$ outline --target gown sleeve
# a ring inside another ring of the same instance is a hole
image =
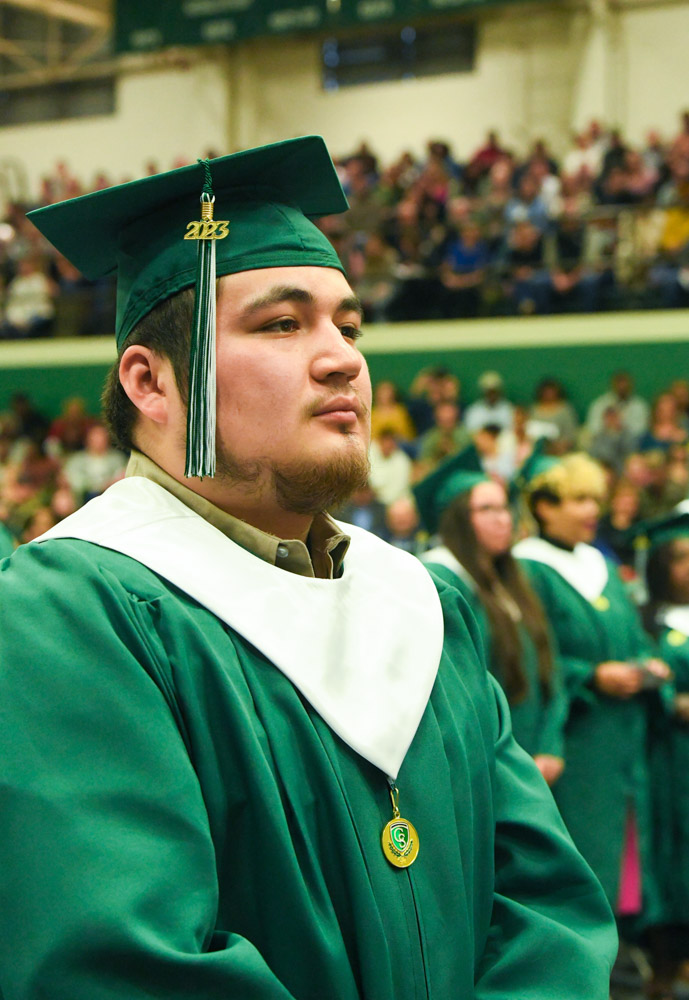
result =
[[[176,1000],[294,1000],[251,943],[239,935],[214,932],[219,892],[207,812],[185,740],[183,721],[150,634],[150,610],[83,555],[60,556],[60,541],[28,547],[0,565],[0,804],[3,830],[0,839],[0,969],[3,996],[18,1000],[149,1000],[153,996]]]
[[[506,700],[493,680],[498,722],[494,802],[496,819],[495,842],[495,886],[493,912],[488,938],[476,979],[475,1000],[505,1000],[506,996],[526,1000],[608,1000],[610,972],[617,950],[617,935],[614,920],[601,886],[574,846],[560,818],[550,793],[531,760],[512,739]]]

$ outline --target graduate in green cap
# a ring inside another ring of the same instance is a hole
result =
[[[616,938],[605,896],[569,838],[534,764],[513,740],[505,700],[484,669],[474,620],[458,610],[456,595],[409,555],[324,513],[366,478],[371,383],[357,343],[362,316],[340,262],[309,216],[345,210],[346,202],[322,140],[311,136],[229,156],[54,206],[32,216],[41,230],[87,274],[118,273],[118,365],[106,391],[106,412],[120,442],[134,449],[126,478],[0,566],[0,789],[0,987],[7,1000],[145,1000],[471,1000],[605,1000]]]
[[[646,756],[649,690],[654,694],[670,677],[669,667],[656,657],[652,641],[644,633],[637,610],[626,593],[616,569],[592,544],[606,487],[603,469],[586,455],[573,453],[554,463],[537,466],[526,488],[529,506],[538,527],[538,536],[524,539],[512,551],[521,560],[541,600],[554,635],[570,703],[565,732],[565,771],[553,791],[572,838],[597,874],[617,915],[651,924],[657,920],[658,902],[651,855],[648,770]]]
[[[541,604],[511,553],[513,526],[506,489],[483,473],[476,450],[472,447],[447,461],[413,489],[424,524],[432,534],[438,534],[442,542],[421,557],[430,570],[456,588],[469,605],[478,624],[489,667],[505,691],[510,706],[514,736],[522,747],[531,755],[549,784],[555,784],[564,766],[563,728],[567,712],[567,701],[553,654],[546,620]]]
[[[645,576],[648,600],[643,610],[644,623],[674,675],[674,699],[670,712],[657,711],[652,718],[650,745],[651,781],[653,812],[653,851],[662,905],[659,922],[662,926],[651,935],[657,984],[668,991],[680,962],[689,960],[689,512],[681,506],[669,514],[637,526],[636,541],[643,544],[645,553]]]

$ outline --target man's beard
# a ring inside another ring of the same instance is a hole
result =
[[[245,486],[248,495],[254,492],[258,495],[264,494],[266,478],[280,508],[291,513],[310,515],[340,507],[355,491],[367,485],[370,467],[367,455],[357,444],[345,452],[321,461],[295,461],[283,463],[265,460],[243,461],[236,458],[217,441],[216,478],[229,484]]]

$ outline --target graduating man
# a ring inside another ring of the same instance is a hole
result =
[[[617,940],[603,893],[564,830],[543,779],[512,739],[506,704],[484,669],[474,624],[453,589],[433,579],[415,558],[323,513],[366,479],[370,383],[359,348],[360,310],[336,254],[308,217],[342,211],[347,205],[323,141],[313,136],[224,157],[43,209],[33,219],[62,252],[91,277],[117,269],[119,362],[105,392],[106,410],[120,442],[133,447],[127,478],[0,566],[0,990],[5,1000],[474,1000],[604,1000]]]

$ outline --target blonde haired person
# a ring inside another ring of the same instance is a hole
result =
[[[544,459],[526,487],[527,502],[538,528],[538,536],[524,539],[514,547],[515,555],[520,558],[545,609],[558,646],[559,660],[571,703],[565,730],[566,769],[553,791],[573,839],[598,876],[617,915],[654,920],[657,902],[650,864],[650,819],[648,813],[648,776],[645,758],[648,698],[657,696],[656,690],[669,676],[668,666],[654,657],[651,645],[614,566],[592,545],[607,484],[603,469],[588,456],[576,452],[559,461]]]

